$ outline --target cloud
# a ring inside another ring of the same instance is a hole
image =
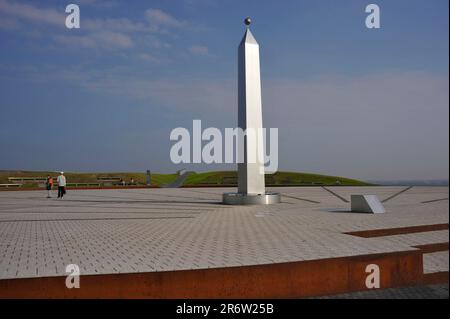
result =
[[[413,72],[392,72],[355,77],[325,76],[307,80],[293,79],[269,79],[263,82],[263,105],[265,126],[280,128],[280,152],[289,155],[281,157],[280,165],[288,169],[297,169],[341,175],[365,179],[375,176],[383,179],[402,178],[441,178],[448,175],[448,129],[449,103],[448,74],[440,74]]]
[[[65,29],[66,13],[62,10],[61,12],[48,8],[39,8],[32,5],[26,4],[15,3],[4,0],[0,0],[0,12],[7,14],[11,17],[19,18],[34,22],[61,27],[61,29]],[[149,30],[144,23],[137,23],[125,18],[93,19],[83,18],[81,22],[81,30],[96,31],[98,32],[103,31],[109,31],[132,32],[140,31],[144,32]]]
[[[103,94],[125,96],[135,100],[146,101],[149,106],[155,104],[170,110],[175,110],[178,112],[221,113],[235,103],[235,98],[233,94],[234,82],[228,81],[185,78],[176,78],[148,79],[131,75],[122,75],[108,71],[110,76],[104,78],[97,75],[89,75],[84,81],[83,85],[87,90]]]
[[[120,33],[112,32],[104,31],[106,32],[98,32],[80,36],[76,35],[64,36],[60,35],[55,37],[56,42],[69,46],[79,47],[84,48],[94,48],[117,49],[130,48],[134,46],[133,40],[128,36]]]
[[[150,54],[146,53],[141,53],[140,55],[139,53],[139,58],[147,62],[158,64],[162,62],[161,61],[159,58],[157,58]]]
[[[81,18],[81,29],[68,33],[65,27],[66,14],[63,7],[60,11],[50,8],[40,8],[33,5],[14,2],[10,0],[0,0],[0,28],[6,30],[16,30],[21,29],[22,34],[27,34],[29,28],[24,28],[21,22],[34,23],[33,30],[44,30],[54,34],[52,38],[60,45],[62,44],[72,48],[78,45],[80,48],[99,49],[105,50],[110,49],[128,49],[134,47],[138,43],[137,49],[148,48],[163,50],[173,46],[169,43],[158,38],[162,34],[167,35],[170,29],[180,29],[184,27],[192,31],[196,28],[186,21],[180,20],[169,14],[159,9],[151,8],[145,11],[141,20],[133,20],[126,18],[107,18],[103,19]],[[99,0],[82,0],[79,5],[103,6],[110,2]],[[192,47],[192,54],[205,54],[203,47]]]
[[[126,33],[133,32],[147,32],[151,30],[144,23],[136,22],[130,20],[126,18],[109,18],[107,19],[82,19],[82,29],[86,29],[89,31],[102,31],[106,30]]]
[[[184,3],[191,6],[217,6],[220,1],[214,0],[183,0]]]
[[[428,179],[448,177],[449,144],[448,129],[449,103],[448,74],[413,72],[392,72],[357,76],[329,75],[306,79],[288,78],[268,78],[263,76],[263,110],[264,126],[279,128],[280,169],[297,170],[339,175],[363,179],[373,178],[384,179]],[[192,118],[199,118],[218,127],[236,126],[237,106],[236,78],[208,78],[180,76],[152,78],[146,72],[140,73],[130,67],[118,67],[107,69],[91,69],[80,66],[44,69],[33,67],[15,69],[10,65],[2,65],[0,69],[0,75],[9,81],[18,78],[50,85],[55,82],[76,86],[100,96],[128,98],[133,103],[165,111],[157,116],[166,117],[173,113],[185,119],[187,124]],[[149,54],[139,57],[151,61],[156,57]]]
[[[335,174],[364,179],[376,176],[383,179],[400,178],[445,178],[448,174],[449,146],[448,129],[449,103],[448,74],[409,72],[393,72],[354,77],[326,76],[304,80],[288,78],[270,79],[263,80],[263,114],[265,127],[279,127],[280,149],[280,168]],[[117,94],[146,102],[149,106],[156,105],[164,107],[169,113],[174,111],[192,118],[194,114],[206,122],[227,127],[236,125],[237,104],[236,99],[236,79],[171,78],[150,80],[143,77],[123,76],[120,72],[108,78],[97,77],[95,81],[89,80],[87,89],[98,93]]]
[[[186,22],[184,21],[179,20],[175,18],[169,14],[159,9],[150,8],[145,11],[145,14],[150,24],[158,28],[160,27],[179,28],[186,26]]]
[[[163,41],[156,36],[151,34],[150,35],[146,35],[142,37],[142,42],[141,40],[142,45],[146,46],[146,47],[154,49],[168,49],[172,47],[172,46],[170,43]]]
[[[118,2],[114,0],[77,0],[76,4],[77,3],[79,5],[89,5],[94,7],[103,8],[111,8],[119,6],[119,2]]]
[[[351,77],[339,76],[323,76],[311,79],[275,78],[263,80],[263,105],[264,127],[279,127],[280,146],[280,168],[335,174],[364,179],[376,177],[383,179],[400,178],[445,178],[448,174],[449,146],[448,129],[449,103],[448,74],[440,74],[413,72],[394,72]],[[195,114],[204,120],[228,127],[236,125],[236,79],[169,78],[151,80],[119,71],[115,73],[108,72],[109,77],[97,76],[86,80],[85,85],[88,90],[110,95],[116,94],[146,101],[150,107],[155,104],[180,114],[186,114],[190,119]]]
[[[209,112],[216,113],[221,113],[231,107],[235,110],[235,83],[231,80],[208,79],[177,76],[173,78],[169,77],[154,79],[145,74],[139,74],[133,69],[126,67],[119,67],[104,69],[90,69],[74,66],[62,70],[58,68],[42,69],[19,69],[15,71],[11,67],[0,69],[5,74],[12,74],[36,82],[62,82],[80,87],[88,91],[107,96],[119,96],[142,102],[145,101],[150,105],[156,104],[169,110],[175,110],[179,112],[188,112],[195,111],[201,113]],[[141,53],[138,58],[154,63],[165,62],[161,58],[145,53]]]
[[[58,25],[64,28],[65,24],[66,15],[53,9],[41,9],[34,6],[28,4],[14,3],[9,2],[5,0],[0,0],[0,12],[12,16],[37,22],[41,22],[53,25]]]
[[[21,24],[20,23],[17,19],[13,18],[3,17],[5,16],[0,16],[0,29],[8,30],[9,31],[13,31],[17,30],[21,28]]]
[[[194,45],[189,48],[189,52],[192,54],[201,56],[205,56],[209,54],[209,50],[208,47],[199,45]]]

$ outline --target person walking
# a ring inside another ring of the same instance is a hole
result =
[[[66,177],[64,176],[64,172],[61,172],[57,179],[58,185],[58,198],[63,198],[63,197],[66,192],[65,187],[66,189]]]
[[[48,194],[47,198],[51,198],[51,192],[53,185],[54,181],[53,183],[53,179],[52,177],[48,175],[47,178],[46,184],[46,188],[48,192]]]

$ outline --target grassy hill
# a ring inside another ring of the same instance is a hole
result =
[[[144,173],[129,172],[105,173],[79,173],[65,172],[68,183],[93,183],[91,184],[99,183],[98,178],[121,178],[128,183],[133,179],[136,184],[146,185],[146,174]],[[59,174],[58,172],[36,171],[0,171],[0,184],[5,184],[10,183],[7,177],[45,177],[49,175],[56,178]],[[172,182],[179,176],[176,174],[151,174],[151,182],[152,186],[163,186]],[[37,186],[35,185],[27,185],[30,186]]]
[[[292,172],[277,172],[277,173],[265,176],[266,185],[270,186],[293,185],[303,186],[320,185],[329,186],[333,185],[354,186],[367,186],[371,184],[362,181],[341,177],[306,173]],[[218,172],[194,173],[188,177],[183,186],[219,185],[237,185],[237,172],[233,171],[220,171]]]
[[[271,175],[266,175],[265,179],[268,186],[300,186],[323,185],[363,186],[371,184],[361,181],[340,177],[315,174],[292,172],[278,172]],[[81,173],[65,172],[69,185],[77,183],[90,184],[95,187],[102,182],[97,179],[122,178],[127,184],[133,179],[136,185],[145,185],[146,181],[146,177],[145,173],[128,172],[104,173]],[[183,186],[233,186],[237,185],[237,171],[214,171],[216,172],[198,173],[193,173],[188,176]],[[55,177],[60,174],[57,172],[35,171],[0,171],[0,184],[15,183],[8,180],[8,177],[45,177],[48,175]],[[160,174],[152,173],[152,186],[156,186],[163,187],[175,181],[179,175],[175,174]],[[22,187],[36,187],[38,183],[28,182]]]

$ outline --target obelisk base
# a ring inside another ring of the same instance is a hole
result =
[[[229,193],[223,193],[223,203],[229,205],[267,205],[279,203],[281,202],[281,197],[280,193],[267,192],[264,194],[255,194]]]

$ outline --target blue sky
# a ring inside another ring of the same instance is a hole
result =
[[[264,127],[279,127],[280,151],[280,169],[332,174],[364,179],[448,179],[448,123],[448,0],[416,0],[372,1],[381,7],[381,30],[370,30],[365,27],[365,6],[371,2],[358,0],[256,1],[181,0],[177,1],[127,1],[85,0],[73,1],[81,8],[81,30],[66,29],[64,24],[67,1],[26,1],[0,0],[0,150],[0,169],[17,169],[83,171],[142,171],[147,169],[168,172],[183,168],[170,162],[170,131],[177,126],[191,127],[193,119],[202,119],[204,126],[231,127],[236,126],[237,108],[237,48],[244,31],[243,18],[249,15],[253,18],[252,30],[261,47]],[[193,165],[186,167],[196,170],[231,169],[233,166]]]

